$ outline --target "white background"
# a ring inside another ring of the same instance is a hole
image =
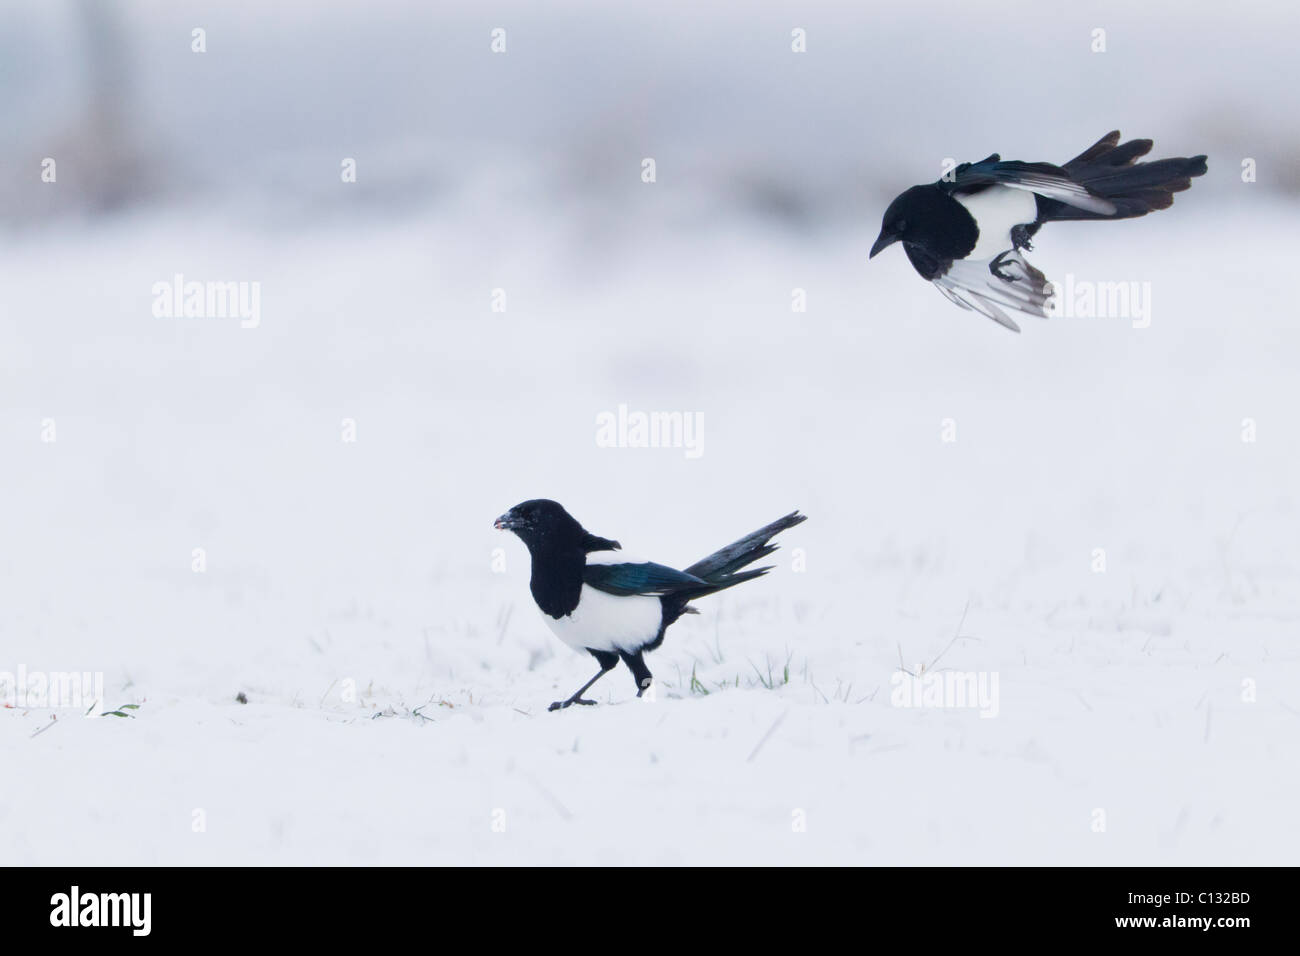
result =
[[[3,14],[5,144],[0,171],[0,669],[104,671],[110,704],[139,703],[133,718],[84,719],[43,710],[0,711],[0,856],[10,863],[1293,863],[1296,857],[1300,570],[1297,561],[1296,109],[1293,8],[1272,5],[1101,7],[1056,18],[1035,4],[964,7],[685,8],[621,15],[573,4],[542,12],[397,4],[237,6],[119,4],[120,48],[80,26],[76,4],[18,4]],[[1053,279],[1150,282],[1152,326],[1115,319],[1024,320],[1020,337],[947,303],[894,251],[866,263],[885,203],[907,185],[937,178],[944,157],[1067,160],[1111,128],[1157,140],[1153,156],[1210,153],[1210,171],[1169,210],[1135,222],[1046,226],[1030,259]],[[811,519],[783,536],[772,575],[702,603],[647,660],[658,679],[656,702],[637,702],[622,668],[595,686],[603,706],[546,714],[595,670],[552,638],[528,596],[526,551],[491,520],[519,499],[556,497],[590,529],[658,561],[683,566],[797,506]],[[936,666],[999,674],[1000,715],[891,707],[892,672]],[[263,322],[155,319],[150,289],[180,272],[193,279],[261,282]],[[704,414],[704,453],[596,447],[595,418],[619,406]],[[59,160],[58,184],[38,182],[44,156]],[[189,52],[191,27],[208,29],[208,53]],[[339,183],[342,158],[357,158],[359,183]],[[494,26],[507,28],[508,54],[488,52]],[[808,53],[790,53],[792,27],[808,29]],[[791,313],[791,289],[807,289],[808,312]],[[645,156],[657,158],[658,182],[639,181]],[[1107,28],[1108,52],[1088,50],[1096,26]],[[1258,183],[1241,182],[1243,158],[1258,160]],[[192,549],[206,549],[207,573],[191,572]],[[492,289],[506,289],[507,312],[490,311]],[[340,441],[342,419],[356,419],[357,442]]]

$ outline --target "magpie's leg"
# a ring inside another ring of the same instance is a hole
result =
[[[644,661],[643,654],[640,650],[634,654],[619,651],[621,658],[631,671],[638,688],[637,697],[641,697],[650,686],[652,682],[652,675]]]
[[[1034,230],[1029,226],[1025,224],[1018,224],[1013,226],[1010,233],[1014,248],[1018,250],[1021,249],[1032,251],[1031,239]]]
[[[1011,253],[1011,249],[1000,254],[989,263],[989,271],[997,278],[1008,283],[1018,281],[1018,276],[1009,274],[1002,271],[1003,267],[1002,259]]]
[[[594,656],[602,669],[567,700],[554,702],[548,707],[548,711],[554,711],[566,708],[574,704],[585,705],[595,705],[595,700],[582,699],[582,694],[588,690],[598,679],[617,665],[619,658],[618,654],[611,652],[599,651],[588,648],[589,653]]]

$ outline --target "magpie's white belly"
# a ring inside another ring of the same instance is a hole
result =
[[[662,617],[662,604],[657,596],[615,596],[583,584],[578,605],[571,614],[558,619],[544,614],[544,618],[557,637],[572,648],[580,650],[588,648],[605,651],[623,650],[634,653],[657,636]]]
[[[995,185],[978,193],[965,196],[954,196],[970,213],[977,223],[979,234],[975,248],[966,258],[972,260],[991,259],[1012,247],[1011,230],[1016,225],[1033,223],[1037,216],[1037,207],[1034,193],[1026,190]]]

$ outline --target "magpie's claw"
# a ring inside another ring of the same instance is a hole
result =
[[[593,700],[578,698],[572,698],[563,702],[559,701],[553,702],[548,706],[548,712],[551,712],[564,709],[575,704],[589,706],[594,706],[597,702]]]
[[[1028,228],[1023,225],[1016,225],[1011,230],[1011,236],[1014,248],[1018,250],[1023,249],[1028,251],[1032,251],[1031,237]]]
[[[1009,283],[1017,281],[1021,277],[1002,271],[1006,268],[1003,264],[1003,259],[1011,253],[1008,251],[997,256],[989,265],[989,270],[991,274],[1002,281]]]

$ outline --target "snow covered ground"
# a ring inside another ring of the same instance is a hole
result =
[[[46,232],[5,242],[0,439],[6,450],[0,532],[0,671],[103,671],[108,705],[139,704],[128,718],[14,707],[0,713],[0,757],[12,783],[0,792],[0,852],[12,863],[1293,863],[1300,839],[1288,821],[1300,786],[1300,589],[1294,299],[1271,273],[1295,262],[1294,208],[1201,209],[1194,190],[1170,213],[1122,225],[1048,230],[1034,259],[1044,271],[1151,281],[1151,327],[1095,318],[1031,322],[1020,337],[948,304],[895,256],[864,262],[875,226],[817,236],[692,224],[601,270],[601,248],[523,228],[489,250],[457,243],[475,209],[436,209],[360,231],[354,223],[292,231],[187,211]],[[552,638],[528,598],[525,550],[491,520],[518,499],[545,495],[562,500],[590,528],[660,561],[686,563],[797,506],[811,519],[785,536],[771,576],[700,604],[649,660],[660,682],[655,702],[638,702],[622,669],[596,686],[603,707],[546,713],[594,670]],[[154,318],[150,287],[174,273],[262,281],[262,324]],[[595,416],[619,406],[703,413],[703,451],[597,447]],[[898,666],[998,675],[997,714],[890,705]],[[791,288],[807,289],[808,312],[790,312]],[[507,288],[507,312],[490,311],[495,287]],[[1205,252],[1207,234],[1235,255]]]
[[[801,6],[809,53],[790,53],[791,15],[780,3],[606,9],[587,4],[465,4],[302,2],[253,7],[133,0],[110,6],[45,1],[0,13],[0,598],[0,675],[102,673],[109,716],[82,718],[80,707],[0,707],[0,858],[10,864],[1040,863],[1293,864],[1300,849],[1300,500],[1297,133],[1290,5],[1101,3],[1043,18],[1036,3],[1004,4],[997,30],[962,6]],[[944,156],[1066,160],[1112,127],[1156,139],[1155,156],[1209,152],[1210,172],[1169,211],[1130,223],[1049,225],[1029,258],[1053,280],[1144,283],[1151,318],[1023,319],[1019,337],[944,301],[894,249],[867,263],[882,208],[899,189],[937,175]],[[559,499],[591,530],[655,560],[683,565],[798,507],[810,520],[782,536],[770,576],[702,602],[647,660],[657,679],[655,699],[638,701],[622,668],[593,688],[602,706],[547,713],[595,670],[553,638],[529,599],[525,548],[491,524],[508,506],[537,495]],[[259,322],[156,317],[153,288],[176,277],[259,285]],[[702,416],[701,449],[601,447],[596,419],[621,408]],[[899,671],[972,679],[997,695],[982,709],[896,706]],[[488,30],[507,24],[511,52],[494,60]],[[59,159],[57,185],[38,181],[42,157]],[[190,53],[193,26],[208,29],[208,53]],[[346,156],[358,158],[358,183],[338,181]],[[639,181],[643,157],[658,157],[657,182]],[[1108,29],[1108,52],[1089,51],[1096,27]]]

